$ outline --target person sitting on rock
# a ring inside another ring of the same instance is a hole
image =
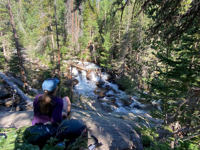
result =
[[[56,97],[57,87],[58,89],[57,83],[58,85],[59,81],[57,78],[49,78],[43,82],[42,87],[44,94],[38,94],[35,98],[33,103],[34,111],[34,117],[32,121],[32,125],[40,124],[44,124],[48,122],[50,122],[53,124],[61,123],[62,119],[69,119],[71,115],[71,104],[70,100],[67,96],[62,99],[58,97]]]

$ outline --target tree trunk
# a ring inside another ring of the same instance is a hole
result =
[[[52,27],[50,23],[51,32],[51,36],[52,46],[53,53],[53,57],[54,63],[56,61],[55,48],[54,50],[55,45],[54,47],[54,41]]]
[[[20,5],[20,9],[19,11],[21,14],[21,0],[19,0]]]
[[[77,43],[77,12],[75,10],[75,26],[76,34],[75,32],[76,37],[75,35],[75,40]]]
[[[73,0],[71,0],[71,7],[72,21],[72,42],[74,42],[74,23],[73,20],[74,22],[73,17],[74,17],[73,14]]]
[[[167,112],[167,103],[168,97],[167,99],[168,95],[168,91],[166,90],[165,94],[164,103],[164,109],[165,117],[164,121],[167,126],[168,121]],[[167,73],[166,80],[166,86],[168,86],[168,64],[166,64],[166,75]],[[166,53],[167,60],[169,57],[169,52],[170,54],[168,47],[167,49],[167,55]]]
[[[119,27],[119,46],[121,42],[121,20],[120,18]]]
[[[51,15],[50,18],[50,22],[51,36],[52,47],[53,53],[53,57],[54,63],[56,60],[55,50],[54,47],[55,49],[54,42],[53,31],[51,19]],[[50,13],[50,6],[49,8],[49,15]]]
[[[7,0],[9,12],[11,21],[12,29],[13,27],[13,32],[14,36],[15,44],[16,47],[19,60],[19,66],[21,71],[21,75],[23,80],[23,84],[24,82],[26,92],[28,92],[28,85],[26,81],[26,77],[24,69],[22,62],[20,49],[19,46],[18,39],[15,27],[13,16],[11,10],[10,2],[11,1]]]
[[[78,17],[78,21],[77,30],[77,42],[78,44],[79,32],[79,19]]]
[[[60,80],[60,56],[59,43],[58,33],[57,24],[57,19],[56,6],[56,0],[54,0],[54,4],[55,14],[56,28],[57,41],[58,55],[58,70],[59,78],[58,76],[59,80]],[[62,81],[60,81],[60,82],[61,82]]]
[[[93,52],[94,62],[97,63],[95,52],[96,54],[96,52],[94,40],[93,41]]]
[[[97,5],[97,16],[99,12],[99,4],[100,0],[98,0]]]
[[[104,26],[106,27],[106,10],[105,13],[105,21],[104,24],[105,22]]]
[[[125,59],[127,52],[128,47],[127,44],[128,46],[129,34],[129,30],[130,22],[130,18],[128,17],[126,31],[125,38],[123,43],[125,51],[123,53],[122,62],[123,60],[122,71],[122,79],[124,79],[125,72],[125,68],[126,64]],[[128,15],[129,17],[130,15],[129,16],[130,12],[130,10]],[[130,9],[130,5],[129,8]]]

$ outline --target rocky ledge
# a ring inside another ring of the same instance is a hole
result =
[[[99,150],[132,150],[130,149],[137,150],[142,150],[143,148],[140,136],[133,128],[134,127],[138,127],[144,125],[148,127],[155,125],[155,120],[151,120],[151,121],[143,116],[143,117],[126,114],[127,115],[120,113],[109,113],[98,111],[100,112],[90,110],[76,109],[72,109],[72,119],[79,119],[84,121],[89,129],[89,136],[90,138],[92,134],[93,135],[98,138],[99,142],[101,142],[103,145],[96,149]],[[21,111],[17,112],[0,112],[0,126],[3,127],[14,127],[19,128],[23,126],[30,125],[33,117],[33,111]],[[94,143],[93,139],[89,139],[88,144],[89,145]]]

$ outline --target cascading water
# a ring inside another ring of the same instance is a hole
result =
[[[110,105],[109,102],[114,99],[115,100],[114,104],[116,104],[109,107],[114,111],[119,112],[131,113],[129,112],[136,113],[146,113],[146,111],[139,109],[135,108],[136,105],[140,107],[143,107],[143,105],[132,97],[130,98],[133,100],[131,104],[125,106],[122,100],[125,99],[127,99],[128,95],[124,92],[120,90],[119,90],[117,85],[109,82],[107,80],[109,75],[104,72],[101,73],[101,78],[102,88],[98,88],[97,83],[98,81],[99,83],[100,78],[99,76],[95,74],[95,71],[91,71],[90,73],[91,79],[87,81],[86,74],[87,76],[86,71],[82,70],[83,71],[79,71],[74,67],[72,71],[72,72],[75,77],[79,82],[75,87],[74,92],[79,95],[83,95],[83,96],[97,99],[99,98],[97,94],[94,92],[101,92],[101,90],[106,88],[105,95],[100,98],[103,105],[106,106]],[[81,65],[88,70],[94,70],[101,69],[101,68],[93,63],[87,62],[81,62],[77,61],[79,66],[80,65]]]

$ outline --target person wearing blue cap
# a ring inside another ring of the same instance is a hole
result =
[[[41,124],[41,123],[44,124],[48,122],[51,122],[52,124],[56,124],[61,122],[61,120],[67,118],[68,120],[71,114],[71,104],[70,100],[67,96],[62,99],[58,97],[56,97],[57,87],[58,82],[59,84],[59,80],[56,78],[49,78],[43,82],[42,87],[44,94],[38,94],[35,98],[33,103],[34,109],[34,117],[32,123],[32,125]]]

